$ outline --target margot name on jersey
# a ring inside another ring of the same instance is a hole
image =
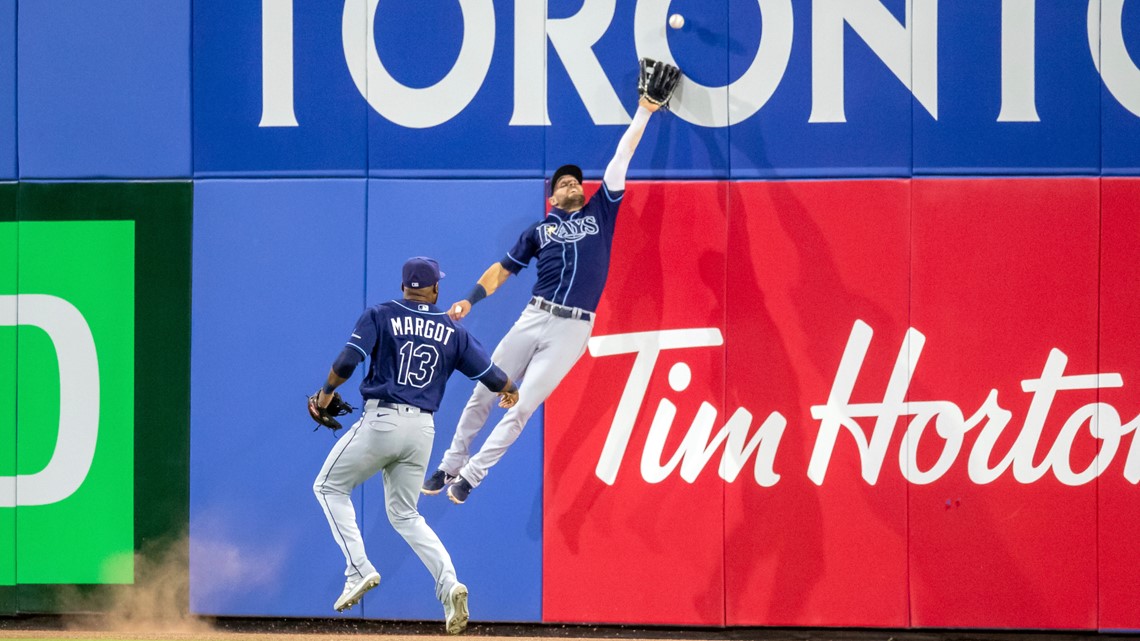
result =
[[[574,243],[589,235],[598,234],[600,230],[594,216],[587,216],[580,219],[563,221],[558,224],[552,223],[544,223],[540,228],[541,246],[545,247],[549,242],[568,243]]]
[[[403,316],[390,319],[393,334],[397,336],[415,335],[447,345],[455,329],[433,320],[410,316]]]

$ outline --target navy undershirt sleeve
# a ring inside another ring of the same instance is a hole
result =
[[[332,365],[332,370],[336,375],[346,379],[350,378],[356,367],[364,358],[358,349],[353,346],[346,345]]]
[[[485,372],[478,380],[493,392],[500,392],[505,387],[509,379],[505,372],[492,362],[490,369]]]
[[[460,331],[457,336],[458,358],[456,369],[473,380],[478,380],[491,390],[496,392],[501,391],[509,379],[508,375],[492,361],[479,341],[465,331]]]

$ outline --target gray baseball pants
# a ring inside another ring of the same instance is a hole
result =
[[[397,409],[378,407],[377,401],[370,400],[365,403],[363,416],[334,445],[314,483],[313,490],[326,515],[333,535],[347,561],[346,578],[357,579],[376,570],[367,557],[351,499],[352,490],[378,472],[382,472],[387,516],[394,529],[402,536],[435,578],[436,597],[442,602],[457,580],[453,563],[443,544],[418,511],[417,504],[435,433],[433,416],[408,405],[399,405]]]
[[[515,381],[521,380],[518,403],[508,411],[495,427],[477,454],[469,456],[470,445],[487,420],[497,396],[484,386],[477,384],[462,414],[450,447],[438,467],[450,475],[459,474],[474,487],[480,484],[488,472],[502,457],[519,436],[531,416],[555,389],[585,351],[594,324],[593,320],[574,319],[557,317],[532,305],[527,305],[519,318],[495,349],[491,359]]]

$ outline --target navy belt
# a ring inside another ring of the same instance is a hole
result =
[[[592,320],[594,316],[593,312],[586,311],[576,307],[572,307],[555,304],[540,297],[535,296],[531,299],[530,304],[557,317],[573,319]]]

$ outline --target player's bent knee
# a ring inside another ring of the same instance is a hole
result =
[[[317,480],[313,486],[314,495],[320,500],[323,496],[337,494],[349,494],[350,492],[338,488],[324,480]]]
[[[390,523],[397,531],[414,526],[422,517],[418,511],[394,511],[388,510],[387,515]]]

